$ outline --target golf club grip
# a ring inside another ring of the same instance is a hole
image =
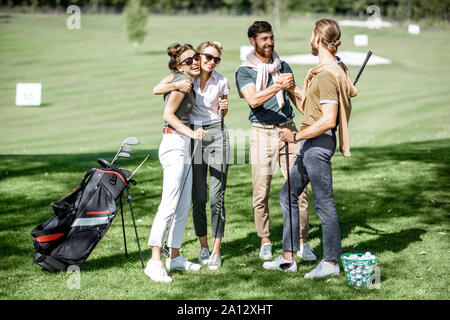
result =
[[[372,54],[372,52],[370,51],[368,51],[367,55],[363,64],[360,69],[354,82],[353,85],[357,85],[356,84],[360,77],[368,61]]]
[[[221,130],[224,130],[224,111],[223,109],[219,110],[221,111]],[[222,100],[224,99],[224,95],[222,95],[220,99]],[[220,105],[219,103],[219,107],[220,109]]]

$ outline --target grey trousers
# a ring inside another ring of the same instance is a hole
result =
[[[298,212],[298,196],[310,182],[313,194],[313,202],[316,213],[322,224],[323,248],[323,259],[338,261],[342,253],[341,240],[337,212],[335,207],[332,184],[332,179],[331,158],[335,152],[336,144],[336,140],[335,129],[328,131],[320,136],[303,141],[300,150],[295,159],[290,172],[291,206],[292,213]],[[289,205],[287,184],[286,182],[280,193],[280,203],[283,214],[283,251],[299,251],[299,221],[298,214],[292,214],[293,244],[291,244],[291,233],[289,213]]]
[[[230,146],[228,132],[226,126],[224,131],[225,149],[225,162],[223,165],[223,143],[220,123],[202,127],[208,131],[201,142],[201,147],[197,146],[198,151],[195,151],[193,167],[193,185],[192,189],[193,211],[193,219],[195,232],[198,237],[202,237],[207,235],[207,219],[206,214],[207,192],[207,182],[208,166],[210,175],[209,184],[209,191],[211,215],[211,231],[213,238],[223,238],[224,234],[225,222],[220,217],[222,206],[222,200],[224,200],[228,167],[228,161]],[[224,172],[223,193],[221,189],[222,187],[221,179],[222,163]],[[223,215],[225,218],[225,205],[223,201]]]

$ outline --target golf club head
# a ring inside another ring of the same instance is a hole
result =
[[[131,158],[131,155],[129,153],[125,152],[121,152],[118,154],[118,158]]]
[[[136,145],[140,143],[140,140],[136,137],[128,137],[124,140],[123,144],[132,145]]]
[[[129,153],[133,151],[133,149],[131,147],[127,146],[123,146],[121,151]]]

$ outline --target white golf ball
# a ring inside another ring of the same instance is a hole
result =
[[[370,257],[372,255],[371,252],[365,252],[365,254],[364,255],[368,257]]]

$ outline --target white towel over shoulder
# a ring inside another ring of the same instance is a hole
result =
[[[281,64],[280,58],[277,53],[273,50],[273,62],[268,64],[264,63],[256,57],[254,49],[248,55],[247,53],[246,60],[238,67],[249,67],[256,71],[257,71],[256,87],[256,91],[264,90],[267,86],[268,82],[269,74],[272,76],[274,83],[280,74]],[[284,105],[284,101],[283,90],[277,91],[276,98],[279,106],[281,109]],[[242,98],[242,95],[239,87],[238,89],[239,93]]]

